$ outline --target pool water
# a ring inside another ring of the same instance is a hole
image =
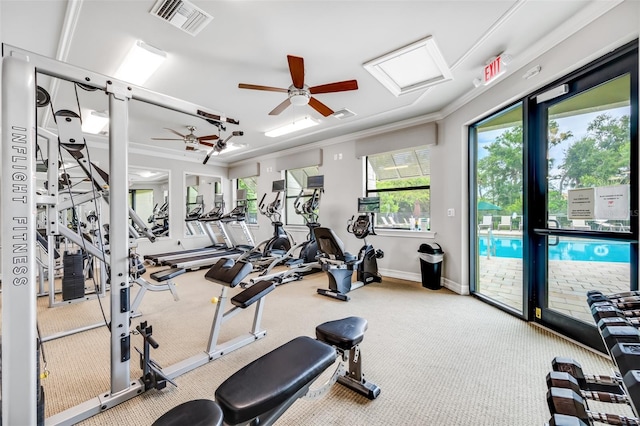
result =
[[[587,240],[564,239],[560,237],[558,245],[553,246],[549,246],[549,260],[591,261],[614,262],[624,262],[628,263],[630,260],[630,245],[626,242]],[[509,258],[522,258],[522,238],[494,237],[491,238],[491,256]],[[479,256],[487,256],[487,241],[488,237],[482,235],[479,239]]]

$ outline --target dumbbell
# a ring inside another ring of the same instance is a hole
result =
[[[631,326],[636,328],[640,328],[640,319],[636,318],[629,318],[617,316],[613,316],[609,317],[605,317],[597,320],[597,325],[600,331],[606,327],[615,326]]]
[[[640,370],[640,343],[621,342],[613,346],[610,351],[612,360],[613,360],[617,367],[620,375],[622,378],[628,371],[635,370]]]
[[[614,376],[588,375],[584,373],[580,364],[576,361],[572,359],[563,357],[555,357],[552,361],[552,371],[567,372],[578,382],[580,388],[586,390],[609,392],[621,394],[624,393],[622,389],[622,377]]]
[[[599,301],[588,304],[592,308],[595,306],[608,306],[610,305],[615,307],[624,311],[635,310],[640,309],[640,297],[638,297],[633,300],[627,300],[618,302],[607,300]]]
[[[547,401],[551,415],[562,414],[570,416],[574,416],[586,423],[599,422],[616,425],[629,425],[640,426],[640,422],[637,418],[633,418],[620,415],[596,412],[589,411],[584,399],[571,389],[552,387],[547,391]]]
[[[554,414],[549,421],[545,426],[588,426],[587,424],[577,417],[560,414]]]
[[[637,296],[640,296],[640,291],[630,291],[614,293],[608,293],[606,294],[599,290],[590,290],[586,292],[587,297],[598,295],[604,296],[604,297],[616,299],[621,298]]]
[[[606,326],[600,330],[600,333],[606,348],[610,352],[615,345],[621,343],[640,343],[640,330],[630,325],[626,325],[624,326]]]
[[[608,302],[616,304],[619,303],[630,303],[634,304],[640,302],[640,294],[633,294],[622,296],[621,294],[615,295],[593,294],[587,295],[587,302],[590,307],[593,303],[604,302]]]
[[[631,404],[628,397],[624,394],[608,392],[598,391],[582,390],[576,379],[567,372],[553,371],[547,374],[546,380],[548,389],[553,387],[570,389],[583,398],[603,402]]]
[[[607,317],[613,317],[636,318],[640,317],[640,310],[629,310],[625,311],[620,309],[616,307],[611,304],[598,304],[591,306],[591,313],[595,321],[597,322],[601,319]]]

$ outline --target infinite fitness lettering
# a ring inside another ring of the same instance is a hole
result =
[[[12,184],[11,185],[12,201],[16,203],[27,204],[27,195],[28,176],[26,172],[27,168],[27,139],[26,128],[12,126],[12,141],[11,169],[14,171],[11,175]],[[28,284],[28,268],[27,233],[28,229],[27,224],[27,217],[20,216],[12,218],[12,253],[13,255],[12,262],[14,266],[12,271],[15,276],[12,284],[15,286],[22,286]]]

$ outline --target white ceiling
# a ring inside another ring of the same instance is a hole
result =
[[[240,126],[228,125],[226,131],[243,130],[244,136],[235,140],[248,145],[245,149],[220,155],[210,164],[225,164],[392,123],[432,115],[439,117],[487,90],[473,85],[488,59],[505,51],[514,58],[507,71],[515,72],[535,57],[616,5],[621,1],[583,0],[565,1],[549,0],[335,1],[291,0],[287,1],[191,0],[215,19],[195,37],[149,14],[156,0],[115,1],[99,0],[60,1],[0,0],[1,36],[2,42],[111,76],[133,42],[139,39],[167,52],[169,58],[144,87],[197,104],[240,121]],[[453,73],[452,80],[430,88],[396,97],[363,68],[363,63],[431,35]],[[173,137],[164,127],[187,133],[185,126],[194,124],[197,136],[216,133],[216,127],[202,120],[156,107],[141,104],[131,106],[130,139],[134,148],[152,149],[154,154],[186,156],[182,141],[152,141],[151,137]],[[291,84],[286,55],[302,56],[305,62],[305,83],[311,86],[353,79],[358,81],[359,90],[315,95],[317,99],[336,111],[346,107],[357,115],[340,121],[332,116],[323,117],[308,106],[288,108],[276,117],[267,114],[287,97],[284,93],[238,89],[239,82],[285,88]],[[262,133],[307,114],[322,121],[319,126],[277,138],[267,138]],[[53,95],[54,109],[76,109],[73,85],[61,84]],[[79,91],[81,108],[106,109],[106,97],[99,93]],[[49,80],[41,79],[38,84],[51,91]]]

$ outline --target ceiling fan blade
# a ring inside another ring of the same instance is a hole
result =
[[[249,89],[266,91],[270,91],[286,93],[288,92],[288,89],[274,87],[258,85],[240,83],[237,87],[244,89]]]
[[[288,62],[291,76],[294,87],[302,89],[304,85],[304,61],[302,57],[298,57],[290,55],[287,55]]]
[[[174,130],[169,128],[166,128],[164,129],[168,130],[173,133],[183,138],[187,137],[185,136],[187,135],[184,135]]]
[[[199,141],[206,140],[215,140],[219,138],[220,137],[216,134],[212,134],[212,135],[201,136],[197,138]]]
[[[335,112],[312,96],[309,101],[309,105],[321,114],[326,117],[334,113],[332,112]]]
[[[172,140],[170,141],[178,140],[182,140],[184,139],[179,139],[163,138],[150,138],[153,140]]]
[[[349,80],[327,84],[316,86],[309,88],[309,92],[312,94],[316,94],[337,92],[354,90],[358,90],[358,85],[356,80]]]
[[[277,115],[281,113],[283,111],[290,105],[290,101],[289,98],[287,98],[280,104],[276,107],[270,112],[269,111],[269,115]]]
[[[200,141],[200,144],[203,145],[211,147],[214,147],[215,145],[215,143],[208,142],[204,141]]]

